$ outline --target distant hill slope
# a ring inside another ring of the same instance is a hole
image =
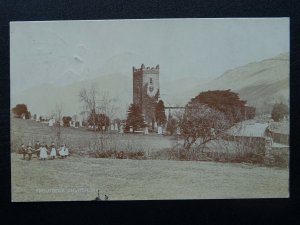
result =
[[[222,75],[209,81],[193,77],[179,79],[175,80],[161,79],[160,86],[161,97],[165,102],[167,106],[172,105],[183,106],[193,97],[203,91],[220,89],[221,90],[230,89],[239,93],[242,100],[247,100],[248,104],[256,107],[258,113],[266,112],[270,113],[274,102],[283,102],[289,105],[289,53],[283,53],[276,57],[257,62],[250,63],[246,65],[227,71]],[[112,75],[102,76],[92,80],[76,82],[65,86],[44,85],[29,89],[16,96],[13,92],[11,100],[13,106],[18,103],[26,103],[31,112],[44,115],[53,111],[57,103],[63,104],[63,113],[71,116],[83,110],[82,106],[79,102],[78,96],[80,89],[90,87],[92,83],[101,92],[108,92],[112,98],[117,99],[117,102],[119,110],[116,116],[122,118],[126,118],[126,112],[129,104],[132,103],[132,74],[110,74]]]
[[[107,93],[111,99],[116,99],[116,104],[119,109],[116,116],[119,117],[126,117],[126,110],[128,106],[132,101],[132,81],[124,75],[114,74],[106,76],[102,76],[93,80],[81,81],[70,84],[62,87],[46,84],[29,89],[16,96],[12,92],[12,105],[19,103],[26,103],[30,112],[40,115],[45,115],[50,114],[54,111],[56,104],[61,104],[63,109],[63,115],[68,115],[72,116],[84,110],[82,105],[79,100],[79,91],[84,88],[90,88],[92,84],[95,86],[99,94],[103,93]]]
[[[256,107],[259,112],[267,111],[270,112],[272,105],[276,102],[282,101],[287,104],[289,103],[289,55],[287,52],[276,57],[264,60],[260,62],[250,63],[244,66],[239,67],[235,69],[226,71],[225,73],[216,79],[199,88],[203,90],[221,89],[231,89],[239,93],[242,99],[247,100],[248,104]]]

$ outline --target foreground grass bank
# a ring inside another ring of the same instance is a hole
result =
[[[289,174],[287,169],[261,167],[252,165],[209,162],[184,161],[108,159],[71,156],[71,158],[41,161],[35,158],[31,161],[23,160],[20,154],[11,153],[12,181],[12,201],[68,201],[81,200],[86,201],[93,200],[97,195],[99,189],[101,199],[105,194],[112,200],[176,199],[254,198],[284,198],[289,196],[288,188]]]

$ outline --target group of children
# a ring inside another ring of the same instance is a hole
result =
[[[23,144],[22,144],[21,148],[21,152],[23,155],[23,159],[25,159],[27,153],[28,157],[28,159],[31,160],[32,156],[32,154],[36,154],[37,156],[40,160],[44,160],[48,159],[48,153],[50,157],[50,159],[54,159],[59,156],[59,157],[63,159],[68,157],[66,156],[69,156],[69,150],[65,144],[63,144],[59,147],[61,148],[56,148],[54,143],[52,143],[50,147],[44,144],[41,145],[38,141],[33,149],[30,143],[27,147]]]

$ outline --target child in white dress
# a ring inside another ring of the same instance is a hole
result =
[[[44,144],[43,144],[40,149],[40,159],[42,160],[46,160],[48,156],[47,151],[47,150]]]
[[[68,155],[69,157],[69,151],[66,145],[67,144],[64,145],[65,149],[65,159]]]
[[[59,154],[63,159],[65,156],[65,150],[64,145],[61,145],[59,152]]]
[[[55,158],[57,155],[56,149],[54,143],[52,143],[51,148],[50,156],[52,159],[56,159]]]

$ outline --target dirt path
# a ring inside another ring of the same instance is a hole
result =
[[[234,198],[265,198],[288,197],[288,184],[289,174],[287,169],[269,168],[238,164],[230,164],[207,162],[184,162],[157,160],[139,160],[98,159],[78,157],[74,156],[67,159],[58,159],[54,160],[40,161],[35,158],[32,161],[22,160],[22,156],[14,153],[11,154],[12,180],[12,201],[58,201],[91,200],[97,196],[97,190],[100,189],[100,196],[103,200],[105,194],[109,196],[109,200],[133,200],[156,199],[181,199]]]

